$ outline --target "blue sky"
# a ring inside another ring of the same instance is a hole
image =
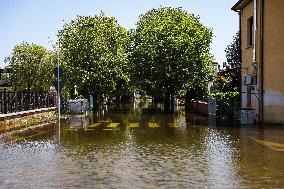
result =
[[[49,49],[52,49],[52,44],[56,39],[57,31],[62,28],[63,24],[72,20],[78,15],[85,16],[98,14],[102,11],[108,16],[115,16],[120,25],[128,29],[134,28],[140,14],[144,13],[148,10],[162,6],[181,7],[190,13],[200,16],[202,23],[212,28],[214,33],[214,37],[211,51],[215,59],[220,63],[226,60],[224,51],[226,47],[232,40],[234,35],[238,29],[238,14],[230,10],[237,0],[148,0],[0,0],[0,67],[5,67],[4,58],[10,54],[14,46],[24,41],[31,43],[36,43],[44,46]]]

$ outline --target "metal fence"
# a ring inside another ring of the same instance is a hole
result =
[[[8,92],[4,89],[5,90],[0,92],[0,114],[4,114],[23,111],[36,109],[52,107],[56,105],[56,99],[53,93],[33,92],[17,92],[19,91],[12,92]]]

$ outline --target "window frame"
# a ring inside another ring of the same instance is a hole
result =
[[[253,31],[254,29],[253,16],[252,16],[248,18],[247,21],[247,48],[249,48],[253,46],[253,39],[254,31]]]

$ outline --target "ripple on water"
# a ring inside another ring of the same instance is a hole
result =
[[[130,129],[125,126],[120,126],[116,131],[104,131],[100,126],[90,131],[79,129],[71,132],[66,125],[61,128],[61,143],[56,142],[56,132],[44,134],[36,137],[8,144],[0,147],[0,187],[9,188],[41,188],[45,186],[49,188],[106,188],[137,188],[222,188],[263,187],[282,186],[283,182],[284,167],[279,163],[283,158],[283,154],[267,149],[251,140],[239,130],[227,128],[210,128],[206,126],[200,126],[192,125],[187,127],[184,118],[179,115],[178,119],[180,123],[174,129],[162,125],[166,120],[159,114],[160,127],[150,128],[146,124]],[[277,165],[271,162],[278,161]]]

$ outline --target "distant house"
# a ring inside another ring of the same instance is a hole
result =
[[[244,111],[253,112],[255,120],[262,123],[283,124],[284,122],[284,0],[239,0],[231,9],[239,13],[240,19],[240,31],[242,68],[241,72],[242,76],[242,114],[243,118],[248,115]]]

